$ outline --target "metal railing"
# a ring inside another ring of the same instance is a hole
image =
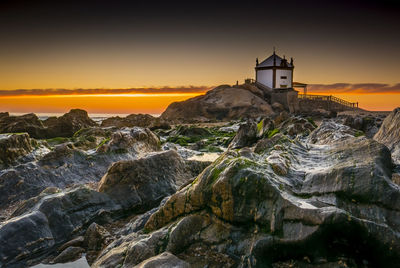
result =
[[[327,101],[332,103],[336,103],[347,107],[354,108],[358,108],[358,102],[352,103],[342,99],[336,97],[331,95],[318,95],[302,94],[298,94],[298,98],[301,99],[316,100],[323,101]]]

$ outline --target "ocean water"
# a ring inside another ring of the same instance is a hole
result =
[[[105,119],[110,117],[114,117],[118,116],[121,117],[125,117],[129,115],[130,114],[108,114],[92,113],[88,113],[89,117],[96,122],[100,123]],[[57,117],[64,115],[66,113],[35,113],[41,121],[42,120],[46,120],[47,118],[56,116]],[[26,114],[27,113],[10,113],[10,115],[18,116]],[[162,114],[149,114],[155,117],[158,117]]]

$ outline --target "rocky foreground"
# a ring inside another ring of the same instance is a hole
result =
[[[168,113],[160,118],[143,115],[107,119],[100,125],[91,120],[83,110],[74,110],[64,116],[41,121],[34,114],[14,118],[7,114],[0,114],[0,222],[0,267],[29,267],[41,263],[67,263],[84,258],[91,267],[396,267],[400,261],[400,190],[399,185],[400,109],[395,109],[387,118],[364,116],[339,116],[331,118],[304,117],[271,111],[262,116],[205,124],[175,124],[177,120],[169,121]],[[208,117],[215,121],[209,114],[202,113],[201,121]]]

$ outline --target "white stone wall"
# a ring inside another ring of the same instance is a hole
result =
[[[280,88],[282,84],[283,85],[286,85],[287,88],[291,88],[292,86],[292,71],[290,70],[278,70],[280,69],[276,70],[276,88]],[[282,76],[286,76],[286,79],[283,79],[281,78]]]
[[[273,73],[272,69],[268,69],[266,70],[257,70],[257,82],[261,83],[262,84],[271,88],[273,88]]]

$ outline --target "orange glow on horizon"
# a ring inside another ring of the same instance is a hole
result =
[[[173,93],[171,94],[131,94],[111,95],[105,94],[83,95],[57,95],[35,96],[24,96],[0,97],[0,106],[1,111],[7,111],[11,113],[64,113],[74,108],[78,108],[86,110],[90,114],[130,114],[137,113],[160,114],[165,110],[170,103],[185,100],[205,93]]]
[[[78,108],[86,110],[90,114],[126,114],[139,113],[160,114],[173,102],[182,101],[197,96],[205,94],[205,92],[199,92],[195,93],[140,93],[118,94],[90,94],[80,95],[76,94],[66,95],[46,95],[0,96],[0,111],[15,113],[64,113],[73,108]],[[381,93],[363,94],[358,94],[353,92],[336,94],[331,91],[327,92],[309,92],[309,94],[332,95],[350,102],[358,102],[360,108],[373,111],[388,111],[392,110],[400,105],[400,94]]]

